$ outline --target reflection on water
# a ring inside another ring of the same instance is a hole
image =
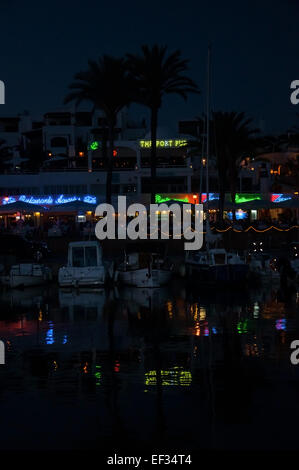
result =
[[[299,375],[295,366],[291,366],[289,345],[293,339],[299,339],[298,293],[266,290],[216,292],[191,288],[180,281],[166,288],[154,289],[127,288],[106,290],[64,290],[53,287],[1,292],[0,338],[6,342],[7,364],[0,369],[0,415],[6,429],[1,432],[0,449],[24,448],[43,449],[69,448],[94,449],[101,445],[120,446],[129,442],[132,447],[159,445],[181,449],[297,448],[296,434],[293,430],[299,417],[297,406]]]

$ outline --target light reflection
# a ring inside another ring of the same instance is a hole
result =
[[[172,318],[173,316],[173,304],[170,300],[168,301],[167,302],[167,307],[169,318]]]
[[[246,320],[240,321],[238,322],[237,326],[237,330],[239,334],[249,333],[248,332],[248,319],[244,319]]]
[[[206,319],[206,308],[204,307],[200,307],[200,320],[202,321]]]
[[[43,316],[41,308],[39,311],[39,314],[38,321],[42,322],[41,321],[43,320]]]
[[[96,368],[97,370],[94,375],[96,379],[96,386],[100,386],[101,385],[101,381],[102,375],[101,370],[100,372],[101,367],[100,365],[96,365]]]
[[[253,308],[253,316],[256,320],[259,316],[260,308],[258,302],[255,302]]]
[[[167,370],[161,370],[161,374],[162,386],[190,386],[192,382],[192,375],[190,371],[185,370],[179,366],[175,366]],[[145,385],[149,386],[153,386],[157,385],[157,370],[153,370],[145,373]]]
[[[287,319],[284,318],[276,320],[275,324],[276,330],[286,330],[286,320]]]
[[[54,344],[54,335],[53,322],[49,321],[49,327],[50,327],[47,332],[45,340],[46,344]]]

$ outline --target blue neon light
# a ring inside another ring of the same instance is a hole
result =
[[[88,196],[84,196],[83,201],[84,202],[94,204],[98,203],[97,202],[97,200],[95,196],[94,196],[86,195]]]
[[[45,340],[46,344],[54,344],[54,335],[53,322],[49,321],[49,327],[50,327],[46,333],[46,337]]]
[[[96,204],[97,200],[96,196],[89,195],[81,196],[66,196],[62,194],[56,197],[50,196],[39,197],[23,195],[15,197],[8,197],[2,199],[2,205],[7,205],[19,201],[25,202],[30,204],[43,205],[56,205],[63,204],[76,201],[82,201],[86,203],[92,204]]]
[[[273,193],[271,198],[272,202],[276,203],[286,201],[292,199],[292,196],[288,194],[278,193]]]
[[[238,210],[235,212],[236,218],[236,220],[242,220],[248,218],[248,214],[244,211],[240,210]],[[229,219],[232,220],[233,218],[233,214],[231,211],[227,213]]]
[[[16,199],[13,197],[9,197],[4,199],[2,204],[4,205],[16,202]]]
[[[53,204],[53,197],[51,196],[46,196],[43,198],[36,198],[32,196],[28,196],[22,195],[19,197],[19,201],[22,201],[31,204],[36,204],[40,205],[45,204]]]

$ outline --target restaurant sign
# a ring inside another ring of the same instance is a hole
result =
[[[156,147],[159,148],[176,148],[183,147],[187,145],[187,140],[184,140],[172,139],[170,140],[156,140]],[[139,144],[141,148],[150,148],[152,143],[151,140],[140,140]]]
[[[62,195],[51,196],[53,195],[38,196],[26,195],[14,196],[0,197],[0,205],[5,205],[17,202],[18,201],[27,202],[25,203],[40,205],[54,205],[63,204],[76,201],[82,201],[86,203],[95,204],[98,202],[96,196],[88,195],[82,196],[66,195],[60,194]]]

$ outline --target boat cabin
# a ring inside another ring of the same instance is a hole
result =
[[[102,250],[99,243],[96,241],[87,241],[83,242],[70,242],[68,250],[68,267],[80,267],[78,268],[87,267],[96,267],[102,265]]]

